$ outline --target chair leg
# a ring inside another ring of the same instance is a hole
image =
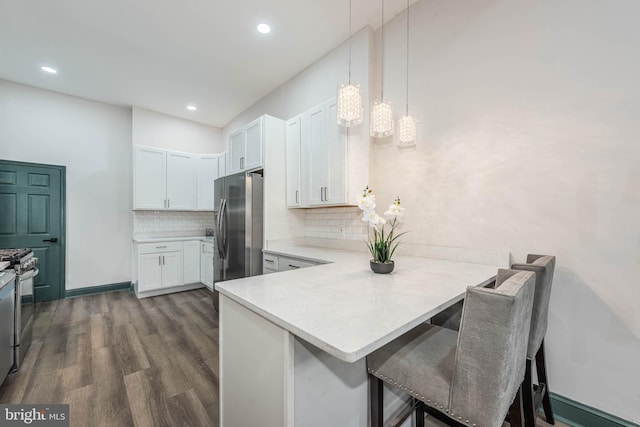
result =
[[[523,413],[522,388],[522,384],[517,392],[516,396],[513,402],[510,407],[509,412],[509,422],[511,427],[523,427]]]
[[[380,379],[372,375],[369,375],[370,383],[370,409],[371,427],[383,427],[383,381]]]
[[[424,422],[425,414],[424,405],[422,402],[418,402],[415,413],[416,415],[416,427],[424,427]]]
[[[544,394],[542,399],[542,403],[547,423],[554,425],[555,421],[552,409],[549,393],[549,385],[547,377],[545,357],[544,350],[544,340],[543,340],[537,353],[536,354],[536,367],[538,379],[539,383],[545,383],[545,389]]]
[[[533,361],[527,357],[526,361],[525,376],[520,388],[522,395],[522,401],[524,417],[524,425],[527,427],[535,427],[535,419],[536,417],[533,388],[532,369],[532,365]]]

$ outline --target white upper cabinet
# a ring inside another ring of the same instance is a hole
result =
[[[199,210],[214,210],[214,196],[213,191],[215,179],[219,177],[220,159],[221,155],[213,154],[200,155],[141,146],[134,146],[134,209],[161,210],[178,210],[182,211]]]
[[[199,155],[198,160],[197,198],[197,210],[214,210],[214,182],[219,176],[219,160],[221,156],[213,154],[215,155]]]
[[[196,172],[194,156],[188,153],[183,153],[168,151],[167,154],[166,179],[167,197],[167,209],[174,210],[191,210],[195,209],[196,203]]]
[[[227,168],[229,156],[229,152],[224,152],[219,155],[218,160],[218,177],[223,177],[227,175]]]
[[[348,204],[346,193],[347,175],[346,165],[347,147],[347,134],[345,128],[338,126],[336,119],[336,101],[333,99],[309,110],[302,115],[302,144],[306,153],[302,169],[307,174],[308,179],[306,188],[308,192],[306,200],[309,206],[340,205]]]
[[[368,184],[369,174],[369,137],[364,138],[356,132],[365,132],[359,126],[349,142],[347,129],[337,124],[336,98],[333,98],[287,121],[287,207],[310,207],[352,205],[356,202],[351,199]],[[295,148],[289,149],[295,146],[298,135],[300,142],[300,160],[296,165],[295,158]],[[300,197],[295,198],[296,174],[299,174]],[[293,202],[299,200],[298,204]]]
[[[286,193],[287,207],[301,207],[301,181],[300,177],[301,167],[301,159],[300,155],[301,145],[301,116],[297,116],[286,122],[286,145],[285,149],[286,159]]]
[[[264,115],[246,125],[230,135],[229,146],[229,154],[230,158],[228,175],[237,173],[242,171],[263,168],[264,132]]]
[[[166,152],[162,150],[145,147],[135,146],[134,151],[134,209],[165,209],[166,205]]]

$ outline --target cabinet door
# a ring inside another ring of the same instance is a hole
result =
[[[205,284],[206,266],[207,255],[205,254],[204,247],[205,243],[201,243],[200,246],[201,250],[200,251],[200,283]]]
[[[201,155],[198,160],[197,199],[197,209],[202,210],[214,210],[214,181],[218,178],[219,166],[219,155]]]
[[[244,169],[253,169],[262,167],[263,163],[263,118],[261,117],[248,124],[245,128],[245,158],[242,165]]]
[[[327,149],[326,160],[325,199],[325,204],[343,204],[347,203],[346,159],[347,155],[347,128],[338,125],[335,119],[337,116],[337,107],[336,100],[334,99],[325,104],[326,147]]]
[[[326,164],[325,118],[324,110],[324,106],[322,105],[310,110],[303,115],[302,124],[304,142],[308,153],[306,166],[307,168],[308,179],[307,200],[310,205],[320,205],[324,204],[324,195]]]
[[[191,210],[195,209],[195,194],[196,196],[195,185],[196,177],[193,157],[191,154],[174,152],[167,152],[167,178],[166,182],[167,194],[167,208],[173,210]]]
[[[232,134],[231,133],[229,144],[229,164],[228,162],[229,169],[227,174],[233,174],[242,171],[244,166],[245,158],[245,135],[242,129]]]
[[[182,259],[182,251],[177,251],[173,252],[166,252],[161,254],[162,260],[162,287],[166,288],[167,287],[181,286],[183,283],[183,276],[182,272],[183,268]]]
[[[139,255],[138,260],[139,265],[138,272],[138,292],[143,292],[162,288],[162,256],[159,252],[154,254],[145,254]]]
[[[206,258],[206,262],[204,270],[205,270],[205,285],[211,289],[213,289],[214,283],[214,256],[212,252],[208,252],[210,253],[205,253]]]
[[[224,152],[219,155],[218,162],[218,177],[223,177],[227,175],[227,168],[229,156],[229,152]]]
[[[185,241],[183,244],[183,283],[186,284],[198,283],[200,280],[200,241]]]
[[[166,193],[166,151],[145,147],[135,146],[134,151],[135,162],[134,165],[134,209],[151,209],[160,210],[165,209]]]
[[[301,207],[300,181],[301,161],[301,127],[301,118],[298,116],[286,122],[286,145],[285,149],[286,155],[286,198],[288,207]]]

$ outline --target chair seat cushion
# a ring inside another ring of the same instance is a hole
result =
[[[367,356],[367,365],[369,373],[401,389],[419,399],[428,405],[441,410],[448,410],[449,395],[458,335],[456,331],[428,324],[422,324],[412,330]]]

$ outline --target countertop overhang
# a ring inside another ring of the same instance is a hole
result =
[[[271,253],[329,263],[308,268],[215,283],[215,288],[222,294],[309,343],[346,362],[354,362],[410,330],[447,307],[462,299],[467,286],[486,286],[496,278],[497,266],[409,256],[395,256],[395,272],[386,275],[374,274],[369,267],[369,255],[364,252],[346,251],[303,246],[292,246],[265,250]]]

